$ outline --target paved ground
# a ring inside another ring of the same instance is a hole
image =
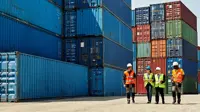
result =
[[[126,100],[125,98],[117,97],[97,98],[77,98],[73,99],[57,100],[48,101],[36,102],[32,102],[26,103],[28,102],[20,103],[0,103],[0,111],[3,112],[200,112],[200,95],[187,95],[182,97],[182,101],[183,100],[181,105],[173,105],[171,104],[172,100],[173,99],[169,96],[166,97],[166,103],[168,103],[164,105],[162,104],[157,105],[153,104],[146,104],[146,97],[136,97],[136,104],[129,104],[131,105],[126,104]]]

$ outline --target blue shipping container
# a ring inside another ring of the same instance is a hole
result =
[[[89,87],[90,95],[95,96],[120,96],[125,95],[125,88],[123,86],[123,71],[121,70],[114,69],[107,67],[103,67],[105,68],[94,68],[90,69],[89,80]],[[113,79],[114,77],[114,81]]]
[[[151,13],[150,14],[152,23],[154,21],[164,21],[165,19],[165,4],[152,4],[154,5],[150,5],[150,9]]]
[[[75,9],[77,5],[75,4],[77,4],[77,0],[64,0],[64,6],[65,10],[74,9]]]
[[[28,99],[38,99],[45,98],[62,97],[83,96],[87,96],[88,94],[88,68],[78,65],[68,63],[40,57],[34,56],[17,52],[15,53],[1,53],[1,59],[0,63],[1,67],[1,76],[5,78],[0,79],[2,82],[0,88],[5,90],[0,94],[1,100],[2,101],[18,101]],[[7,87],[4,86],[6,85]]]
[[[130,26],[135,27],[136,22],[135,24],[136,20],[135,19],[135,10],[132,10],[132,20],[131,21],[132,25]]]
[[[200,50],[198,50],[198,61],[200,61]]]
[[[65,23],[64,21],[65,25],[64,24],[65,27],[65,37],[75,37],[77,34],[77,11],[76,10],[72,10],[70,11],[66,11],[65,14]]]
[[[0,52],[7,52],[18,51],[30,54],[56,59],[60,60],[62,52],[61,51],[62,43],[60,38],[54,36],[49,34],[33,28],[18,21],[4,16],[0,15]]]
[[[198,84],[198,93],[200,93],[200,84]]]
[[[66,45],[65,50],[65,54],[66,58],[65,56],[65,61],[74,63],[78,63],[78,59],[77,56],[78,58],[77,44],[77,40],[75,39],[66,39],[65,42],[65,47]]]
[[[79,50],[79,64],[86,65],[92,67],[102,67],[106,65],[115,67],[116,68],[120,68],[125,69],[127,63],[131,63],[133,58],[133,52],[124,48],[121,46],[105,38],[101,37],[94,37],[92,38],[80,38],[78,39],[79,43],[78,42]],[[115,49],[117,50],[114,50]]]
[[[0,2],[0,11],[6,13],[10,15],[18,18],[27,22],[45,29],[60,35],[61,34],[62,16],[61,9],[57,7],[51,3],[47,0],[31,0],[33,1],[25,0],[4,0]]]
[[[77,11],[77,34],[79,37],[82,36],[103,36],[112,40],[127,48],[128,49],[132,50],[132,32],[130,28],[125,25],[121,22],[104,8],[92,8],[88,9],[81,9]]]
[[[133,69],[136,74],[137,74],[137,64],[135,59],[133,62]]]
[[[197,62],[191,61],[187,59],[181,58],[168,58],[167,61],[167,74],[168,76],[172,75],[171,72],[172,74],[173,66],[172,65],[174,61],[178,62],[179,63],[179,67],[183,69],[185,73],[186,76],[193,76],[197,77]]]
[[[200,61],[198,61],[198,71],[200,71]]]
[[[131,9],[132,7],[132,0],[123,0],[123,3],[124,1],[126,5]]]
[[[167,42],[167,57],[182,57],[187,59],[192,60],[196,62],[197,62],[197,50],[196,46],[195,46],[184,40],[180,38],[176,39],[176,38],[174,39],[168,39]]]
[[[150,22],[150,8],[148,7],[144,7],[140,8],[136,8],[135,10],[136,16],[136,25],[140,25],[149,24]]]
[[[50,1],[54,2],[57,6],[62,7],[63,5],[63,0],[47,0]]]
[[[135,43],[133,43],[133,60],[136,60],[137,56],[137,44]]]

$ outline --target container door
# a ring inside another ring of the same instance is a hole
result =
[[[146,90],[144,86],[143,75],[141,76],[137,76],[136,83],[137,81],[136,86],[137,86],[136,89],[137,93],[140,94],[146,94],[147,93]]]
[[[79,64],[87,66],[89,66],[90,60],[89,62],[90,56],[89,58],[90,48],[90,39],[88,38],[79,38],[78,41],[78,46],[77,47],[79,48],[76,48],[80,50],[78,50],[79,54],[78,52],[79,56],[78,54],[79,58]]]
[[[66,39],[66,46],[65,44],[66,48],[65,47],[66,51],[65,50],[66,54],[64,55],[66,55],[65,59],[67,62],[78,63],[77,56],[78,56],[77,53],[77,40],[75,39]]]
[[[1,102],[6,102],[7,100],[7,86],[8,88],[7,78],[8,72],[1,72],[0,77],[0,98]],[[1,64],[2,64],[2,63],[1,62]]]
[[[104,86],[103,77],[104,74],[103,73],[103,68],[93,68],[95,69],[91,69],[89,77],[90,77],[90,81],[89,86],[90,95],[95,96],[102,96],[104,93],[103,84]]]
[[[66,11],[65,14],[65,26],[64,24],[65,28],[65,37],[73,37],[77,35],[77,29],[76,31],[77,27],[76,29],[77,23],[77,14],[76,10],[74,11]]]

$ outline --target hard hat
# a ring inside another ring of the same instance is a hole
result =
[[[173,62],[173,66],[178,66],[179,65],[178,62]]]
[[[156,70],[159,71],[162,69],[160,67],[156,67]]]
[[[132,67],[132,65],[133,64],[129,63],[127,64],[127,68],[130,67]]]
[[[152,67],[148,66],[147,65],[146,70],[151,70],[151,68]]]

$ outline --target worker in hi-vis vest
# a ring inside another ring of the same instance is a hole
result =
[[[146,74],[145,72],[143,77],[144,83],[144,85],[146,89],[147,93],[148,102],[146,103],[151,103],[152,99],[152,90],[154,86],[154,80],[155,82],[154,77],[154,75],[151,71],[151,70],[150,66],[147,66],[146,69]]]
[[[123,79],[124,85],[124,86],[126,89],[127,99],[127,103],[130,104],[130,98],[132,92],[132,102],[135,103],[135,86],[136,82],[135,78],[136,80],[136,75],[132,68],[132,64],[130,63],[127,64],[127,69],[124,73]]]
[[[176,94],[177,92],[178,104],[182,103],[181,102],[181,89],[182,83],[184,79],[184,70],[180,68],[179,69],[179,65],[178,62],[173,62],[173,65],[174,69],[172,71],[172,89],[173,103],[174,105],[176,102]]]
[[[161,74],[161,69],[162,68],[158,67],[156,69],[156,74],[154,75],[155,77],[155,83],[156,97],[155,95],[156,104],[160,103],[159,102],[159,94],[161,94],[162,102],[164,105],[165,103],[164,95],[165,81],[165,76],[162,72]]]

